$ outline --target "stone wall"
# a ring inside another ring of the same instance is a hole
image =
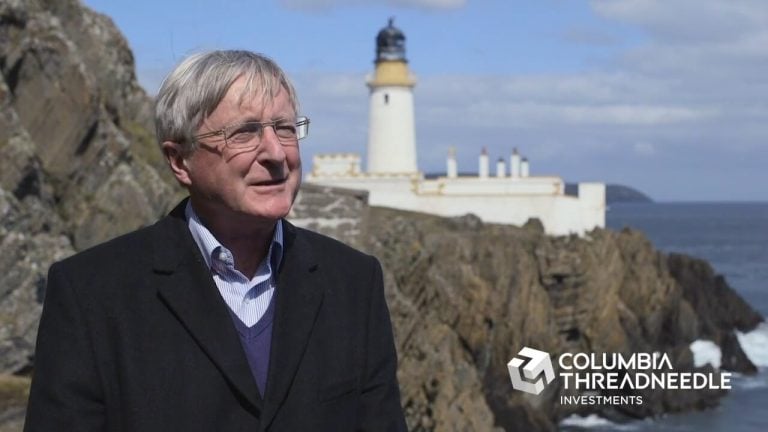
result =
[[[335,188],[305,183],[301,187],[288,219],[295,225],[322,233],[356,247],[360,247],[368,211],[368,193],[363,191]]]

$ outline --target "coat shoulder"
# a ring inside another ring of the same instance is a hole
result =
[[[128,256],[134,257],[150,253],[153,244],[153,240],[158,234],[158,223],[124,234],[88,248],[74,254],[58,262],[58,264],[67,267],[73,266],[78,267],[89,266],[98,266],[102,264],[106,264],[115,263]]]

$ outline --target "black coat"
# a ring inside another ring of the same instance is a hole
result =
[[[265,396],[261,398],[228,310],[187,227],[182,204],[156,224],[97,246],[51,266],[38,338],[34,374],[24,431],[113,431],[130,432],[153,431],[405,431],[396,375],[396,356],[388,311],[384,298],[381,268],[377,260],[327,237],[284,223],[284,254],[278,274],[270,361]]]

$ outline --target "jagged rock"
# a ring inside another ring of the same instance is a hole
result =
[[[0,372],[19,373],[32,368],[33,349],[47,270],[51,263],[78,250],[153,221],[175,201],[178,194],[166,171],[157,172],[161,156],[151,137],[151,102],[136,81],[132,55],[126,42],[108,18],[84,8],[75,0],[0,0],[0,245],[4,251],[0,263]]]
[[[697,333],[699,338],[713,340],[722,350],[722,368],[748,374],[755,374],[758,370],[747,357],[737,340],[734,331],[746,332],[754,328],[763,321],[763,317],[753,309],[729,286],[722,275],[716,275],[710,264],[705,261],[679,254],[670,254],[667,258],[667,263],[671,275],[681,288],[683,298],[692,306],[698,319]]]
[[[561,387],[546,391],[535,398],[512,390],[505,365],[522,346],[534,346],[555,355],[565,352],[666,352],[677,371],[708,371],[694,368],[689,344],[706,336],[699,323],[707,322],[709,311],[689,303],[683,288],[668,268],[666,256],[658,252],[640,232],[628,230],[619,233],[597,229],[584,238],[572,237],[551,238],[532,230],[508,226],[486,225],[469,230],[450,219],[372,207],[368,213],[365,249],[379,257],[384,267],[387,293],[401,359],[400,377],[410,427],[416,430],[473,430],[471,421],[482,421],[484,431],[491,423],[505,430],[555,430],[558,420],[573,413],[596,413],[613,418],[642,417],[715,406],[723,391],[642,391],[645,401],[642,406],[625,406],[615,410],[598,407],[583,408],[558,404]],[[728,360],[738,343],[728,338],[716,340],[724,352],[723,368],[744,372],[751,370],[746,357]],[[437,400],[452,400],[452,410],[441,411],[451,419],[438,425]],[[442,385],[447,362],[451,373],[462,375],[462,386]],[[721,290],[699,293],[717,304],[716,295],[732,295],[726,284]],[[476,419],[459,418],[458,413],[479,413]],[[712,325],[728,335],[728,327],[719,321]],[[752,320],[741,331],[753,328],[759,321]],[[462,397],[464,388],[475,389]],[[707,274],[693,273],[706,279]]]
[[[543,224],[539,218],[530,218],[523,226],[524,229],[531,231],[535,234],[543,234],[545,231]]]
[[[457,228],[468,230],[474,230],[478,229],[483,226],[483,221],[477,216],[470,213],[465,215],[451,218],[455,225],[453,225]]]
[[[756,366],[752,363],[743,350],[734,332],[721,330],[718,334],[714,341],[721,349],[721,367],[726,370],[735,371],[746,374],[756,374],[758,371]]]
[[[0,257],[0,297],[0,366],[0,371],[15,373],[21,372],[31,366],[38,323],[48,267],[55,261],[70,255],[73,251],[68,238],[38,229],[37,214],[23,214],[22,210],[29,210],[31,206],[23,207],[13,196],[0,189],[0,250],[4,250]],[[22,222],[30,222],[35,229],[30,231],[27,224]]]
[[[401,355],[403,395],[409,415],[409,426],[418,430],[466,430],[466,421],[452,417],[446,429],[436,427],[434,405],[424,404],[424,398],[455,400],[455,412],[492,412],[495,424],[506,429],[554,430],[556,421],[574,411],[556,405],[556,392],[547,400],[534,400],[510,391],[505,365],[516,349],[529,344],[553,353],[572,351],[605,352],[666,351],[679,370],[694,370],[688,345],[700,336],[697,311],[685,300],[681,289],[667,269],[665,260],[639,232],[627,231],[620,233],[598,230],[585,239],[573,237],[550,238],[534,230],[490,225],[468,229],[454,220],[383,209],[371,209],[367,249],[382,259],[385,269],[388,297]],[[721,392],[655,392],[645,392],[646,403],[639,409],[628,408],[619,413],[601,412],[605,415],[639,417],[667,412],[707,407],[716,404]],[[474,364],[483,397],[461,401],[453,387],[434,386],[437,394],[427,397],[428,372],[445,369],[445,353],[453,354],[452,365]],[[451,329],[461,350],[424,351],[424,341],[445,341],[444,329]]]
[[[727,284],[723,276],[716,274],[710,264],[705,261],[687,256],[673,253],[666,257],[670,273],[680,286],[684,297],[694,308],[702,319],[700,323],[702,335],[707,336],[715,335],[717,329],[727,331],[737,330],[744,332],[753,328],[764,319],[754,310],[734,291]]]

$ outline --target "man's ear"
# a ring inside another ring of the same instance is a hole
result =
[[[180,144],[169,141],[164,141],[161,146],[163,154],[174,176],[181,185],[186,186],[191,186],[191,179],[189,173],[189,168],[183,155],[184,153]]]

